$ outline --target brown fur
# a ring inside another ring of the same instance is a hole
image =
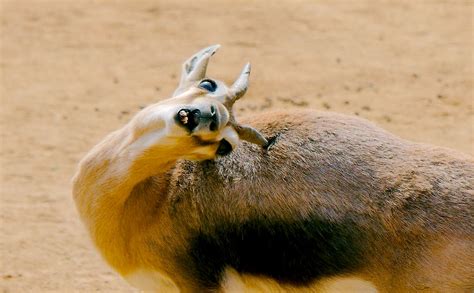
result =
[[[324,217],[335,221],[348,215],[374,232],[366,256],[367,267],[359,274],[377,285],[379,290],[388,292],[399,291],[407,292],[425,289],[430,292],[467,292],[474,285],[473,222],[473,192],[474,166],[472,158],[444,149],[402,140],[361,119],[336,114],[305,111],[263,114],[248,121],[268,135],[279,135],[274,148],[268,153],[252,145],[244,144],[228,157],[216,160],[220,167],[211,172],[225,172],[222,177],[232,182],[218,182],[209,178],[208,168],[199,163],[181,161],[160,175],[150,170],[149,177],[135,186],[116,215],[117,227],[111,232],[109,225],[96,236],[96,241],[113,244],[124,263],[156,269],[172,276],[181,288],[193,287],[192,281],[181,275],[182,268],[173,266],[173,257],[177,250],[186,248],[186,230],[198,227],[205,229],[226,218],[243,219],[253,213],[263,213],[273,217],[291,217],[295,214],[316,211]],[[315,179],[309,186],[301,177],[306,171]],[[326,196],[306,197],[307,190],[315,190]],[[282,167],[287,178],[275,178],[273,174]],[[112,200],[106,207],[109,211],[116,209]],[[110,254],[115,250],[107,246],[103,253]],[[251,194],[260,194],[254,199]],[[253,178],[242,176],[252,174]]]
[[[186,235],[186,226],[196,225],[203,229],[226,218],[233,217],[243,219],[251,213],[261,213],[275,217],[290,217],[297,213],[307,213],[315,210],[324,217],[335,221],[348,215],[375,232],[367,247],[367,266],[360,274],[377,285],[379,290],[389,292],[408,292],[422,290],[430,292],[467,292],[474,287],[473,204],[474,163],[472,159],[450,150],[404,141],[363,120],[336,114],[298,111],[285,113],[268,113],[253,119],[252,125],[268,135],[280,135],[276,144],[268,154],[251,145],[245,145],[234,152],[230,158],[222,158],[222,167],[216,170],[226,173],[222,175],[232,183],[210,180],[206,168],[195,163],[181,162],[173,170],[168,180],[167,202],[161,207],[169,212],[176,223],[169,227],[174,235]],[[316,179],[312,185],[306,185],[301,177],[304,170]],[[307,192],[315,189],[326,196],[306,197]],[[273,174],[281,174],[281,168],[286,169],[287,178],[275,178]],[[156,190],[151,189],[144,197],[161,196]],[[256,177],[245,179],[242,170]],[[252,194],[258,194],[259,198],[253,198]],[[189,222],[191,214],[193,221]]]

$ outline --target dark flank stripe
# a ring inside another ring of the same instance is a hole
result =
[[[304,286],[321,277],[349,272],[361,266],[362,252],[363,246],[361,242],[363,232],[351,222],[343,223],[336,223],[324,222],[315,217],[289,222],[257,218],[241,223],[223,223],[216,227],[212,234],[197,232],[191,239],[191,249],[183,259],[192,276],[197,279],[202,286],[208,288],[217,288],[221,282],[225,267],[231,267],[241,273],[245,273],[272,278],[279,282],[296,286]]]

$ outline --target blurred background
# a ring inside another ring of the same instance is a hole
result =
[[[256,115],[260,112],[280,108],[311,108],[361,116],[406,139],[449,147],[468,154],[474,155],[473,68],[473,2],[460,0],[326,1],[98,1],[1,0],[1,116],[1,194],[0,289],[4,292],[63,292],[82,291],[134,292],[131,288],[107,267],[93,247],[77,216],[71,197],[70,179],[80,158],[106,134],[126,123],[141,107],[169,96],[177,85],[182,62],[204,46],[220,43],[222,47],[212,60],[208,72],[211,77],[232,82],[245,62],[250,61],[253,67],[249,92],[236,106],[238,115]]]

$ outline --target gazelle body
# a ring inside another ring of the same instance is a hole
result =
[[[237,149],[238,137],[256,135],[245,140],[256,142],[262,141],[254,131],[240,132],[225,102],[231,92],[245,91],[241,82],[215,96],[198,88],[206,70],[190,78],[194,71],[186,68],[192,58],[185,63],[182,80],[175,97],[144,109],[125,127],[111,134],[84,158],[74,179],[74,195],[78,209],[97,247],[109,264],[134,285],[144,290],[168,292],[174,290],[184,292],[253,291],[301,291],[318,292],[325,280],[343,277],[359,278],[374,284],[380,292],[470,292],[474,287],[474,162],[472,158],[449,150],[402,140],[362,119],[331,113],[312,111],[291,111],[263,113],[243,121],[258,129],[267,137],[277,137],[270,151],[244,141]],[[214,129],[201,121],[191,130],[179,120],[180,109],[185,109],[192,119],[193,108],[205,114],[211,107],[218,112],[218,126]],[[204,50],[193,57],[207,60],[212,53]],[[223,148],[235,148],[226,156],[216,156]]]

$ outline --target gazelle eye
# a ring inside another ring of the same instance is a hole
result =
[[[207,79],[200,81],[199,87],[206,90],[210,92],[214,92],[217,88],[217,85],[213,80]]]

